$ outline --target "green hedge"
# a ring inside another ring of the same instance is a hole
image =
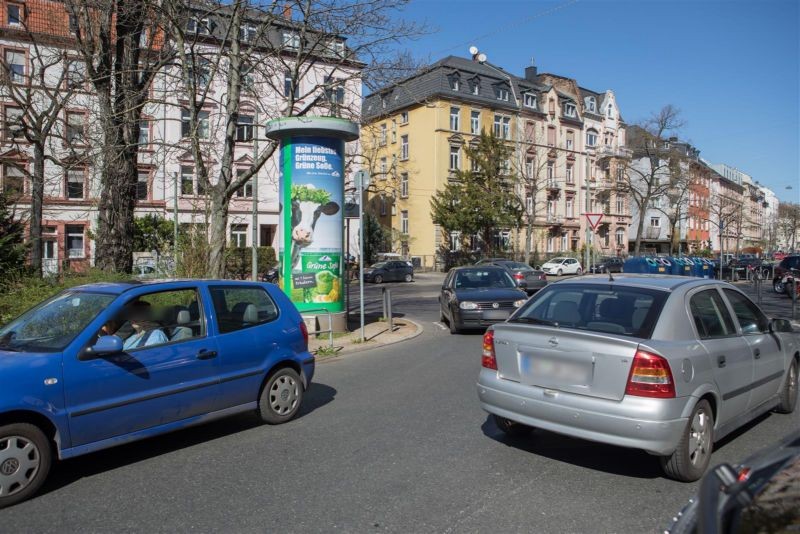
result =
[[[240,279],[249,279],[252,272],[252,248],[248,247],[229,247],[226,252],[226,273],[229,278]],[[259,272],[263,274],[267,269],[273,266],[277,262],[275,250],[271,247],[258,247],[257,251]]]

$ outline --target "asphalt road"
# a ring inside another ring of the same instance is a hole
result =
[[[39,497],[0,512],[0,532],[43,531],[264,532],[655,532],[663,529],[697,487],[662,478],[656,459],[642,452],[611,447],[537,431],[527,439],[504,438],[478,406],[474,385],[479,366],[480,334],[453,336],[438,326],[437,294],[442,275],[420,275],[414,284],[391,284],[395,311],[423,324],[426,332],[409,342],[334,359],[318,367],[316,382],[307,393],[301,417],[283,426],[259,426],[253,417],[242,416],[63,462]],[[718,445],[711,462],[733,462],[779,439],[800,425],[800,411],[792,415],[768,415]],[[380,287],[367,286],[367,311],[380,311]]]

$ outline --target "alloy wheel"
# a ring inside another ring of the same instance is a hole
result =
[[[696,412],[691,424],[688,445],[689,459],[693,465],[703,465],[706,457],[710,452],[711,448],[710,437],[711,439],[711,419],[705,411],[701,409]]]
[[[280,376],[273,384],[270,390],[269,400],[271,409],[279,415],[285,415],[290,412],[296,407],[299,396],[299,385],[291,376]]]
[[[30,439],[17,435],[13,435],[0,439],[0,496],[7,497],[16,494],[29,486],[36,476],[40,468],[41,462],[41,456],[38,448]]]

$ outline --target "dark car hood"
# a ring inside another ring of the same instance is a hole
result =
[[[475,289],[465,288],[463,289],[455,289],[456,296],[461,301],[489,301],[512,300],[526,299],[527,295],[523,291],[515,289],[499,288],[489,288]]]

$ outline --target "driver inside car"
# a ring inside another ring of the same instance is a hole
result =
[[[166,335],[161,329],[159,324],[152,319],[152,311],[149,303],[141,301],[135,301],[127,305],[122,317],[128,321],[134,330],[134,334],[126,339],[123,346],[124,350],[128,350],[167,343],[168,339]]]

